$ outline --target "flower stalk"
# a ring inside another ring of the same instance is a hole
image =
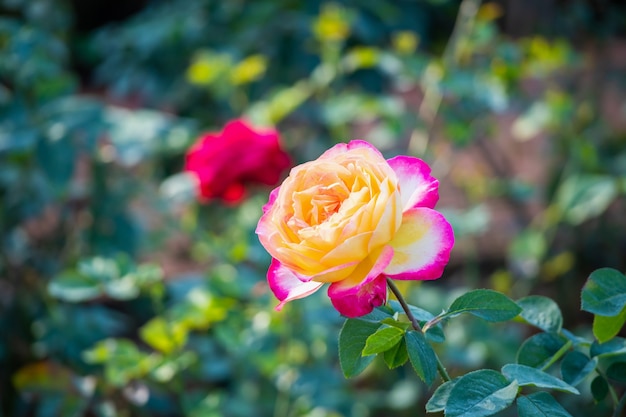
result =
[[[419,323],[413,314],[410,308],[399,289],[391,279],[387,277],[387,284],[389,288],[399,302],[412,325],[413,329],[421,333],[424,333]],[[435,356],[437,363],[437,369],[442,379],[446,382],[450,381],[451,379],[444,366],[437,354],[435,352]]]

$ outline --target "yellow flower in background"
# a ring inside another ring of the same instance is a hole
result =
[[[376,66],[380,60],[380,51],[378,48],[366,46],[358,46],[351,49],[348,54],[346,58],[346,62],[350,69],[353,70],[359,68],[370,68]]]
[[[191,64],[187,70],[186,77],[188,81],[192,84],[204,86],[210,85],[224,74],[229,71],[232,65],[231,59],[228,55],[222,54],[218,54],[208,51],[202,51],[195,55]]]
[[[502,7],[498,4],[494,2],[489,2],[482,5],[478,11],[477,18],[482,21],[492,21],[502,16],[503,12]]]
[[[522,40],[521,43],[526,54],[526,58],[523,63],[523,67],[524,71],[534,76],[538,76],[548,74],[564,66],[571,58],[572,52],[567,42],[561,39],[551,40],[541,36],[535,36],[528,39]]]
[[[415,32],[406,30],[408,31],[400,31],[393,34],[392,40],[392,44],[395,51],[400,54],[405,55],[409,55],[415,52],[419,43],[419,36]]]
[[[267,58],[259,54],[252,55],[239,62],[233,69],[230,76],[231,80],[234,85],[240,85],[250,83],[259,79],[265,74],[267,67]]]
[[[313,31],[316,37],[322,41],[341,41],[347,38],[350,33],[350,17],[348,12],[342,7],[333,3],[324,5],[320,14],[313,24]]]

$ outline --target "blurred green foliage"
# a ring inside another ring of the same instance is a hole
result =
[[[591,270],[604,266],[626,271],[625,199],[626,169],[625,82],[623,68],[610,65],[611,56],[589,55],[579,37],[602,46],[614,40],[626,15],[620,4],[607,2],[600,16],[590,2],[572,1],[555,13],[553,27],[521,37],[507,36],[502,4],[452,0],[341,2],[274,0],[243,1],[181,0],[136,2],[137,10],[113,21],[93,22],[89,7],[65,0],[1,0],[0,9],[0,416],[302,416],[315,417],[409,415],[425,408],[427,388],[406,364],[390,372],[377,360],[357,379],[345,381],[336,350],[342,320],[323,297],[309,297],[277,314],[264,278],[269,259],[256,240],[254,229],[269,190],[259,190],[239,207],[195,204],[189,184],[178,176],[184,153],[201,131],[220,128],[226,120],[243,115],[256,123],[277,125],[286,148],[298,163],[312,159],[334,143],[356,138],[369,140],[386,154],[408,153],[427,159],[442,182],[442,207],[457,232],[457,250],[444,278],[436,283],[403,287],[411,302],[434,315],[469,288],[492,287],[518,299],[537,292],[551,295],[561,306],[568,328],[581,326],[591,334],[591,315],[579,316],[580,290]],[[499,366],[515,354],[530,330],[520,325],[490,325],[468,318],[448,324],[446,344],[435,346],[455,374],[480,366]],[[609,386],[602,377],[573,404],[562,403],[585,416],[595,397],[601,411],[610,409],[601,388]],[[513,220],[503,224],[496,220],[503,211]],[[533,349],[531,338],[523,345],[522,354]],[[611,334],[610,324],[594,324]]]

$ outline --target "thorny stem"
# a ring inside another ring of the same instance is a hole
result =
[[[387,278],[387,284],[394,295],[402,307],[413,327],[417,332],[423,333],[422,329],[400,291],[393,281],[389,278]],[[451,379],[444,366],[436,353],[435,352],[435,356],[437,363],[437,368],[440,375],[442,379],[446,382],[450,381]]]

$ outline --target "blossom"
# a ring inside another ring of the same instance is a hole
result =
[[[250,83],[259,79],[265,74],[267,67],[267,58],[259,53],[246,58],[237,64],[232,70],[230,77],[231,82],[235,85],[241,85]]]
[[[351,15],[350,11],[336,4],[327,4],[323,6],[320,14],[313,23],[313,32],[318,39],[329,42],[335,42],[345,40],[349,35],[351,30],[350,25]]]
[[[202,50],[196,54],[187,70],[186,75],[187,80],[192,84],[200,86],[209,86],[222,80],[225,74],[229,73],[233,65],[232,58],[226,54],[220,54],[207,50]]]
[[[335,145],[316,160],[294,167],[282,185],[272,191],[256,229],[260,242],[273,258],[267,274],[269,286],[280,302],[277,307],[278,311],[289,301],[307,296],[329,283],[328,294],[334,307],[346,317],[358,317],[368,313],[387,300],[386,278],[402,280],[429,280],[439,278],[448,260],[454,241],[453,230],[443,215],[433,209],[438,200],[438,181],[430,175],[430,167],[417,157],[399,156],[386,160],[378,150],[366,141],[355,141]]]
[[[283,171],[291,165],[289,155],[280,147],[278,131],[271,129],[256,129],[249,126],[244,120],[239,119],[228,122],[222,131],[217,133],[208,133],[199,138],[186,154],[184,170],[190,172],[196,177],[198,186],[198,196],[201,201],[205,202],[211,199],[221,199],[229,203],[236,203],[243,198],[247,185],[255,183],[265,184],[271,186],[277,184]]]

